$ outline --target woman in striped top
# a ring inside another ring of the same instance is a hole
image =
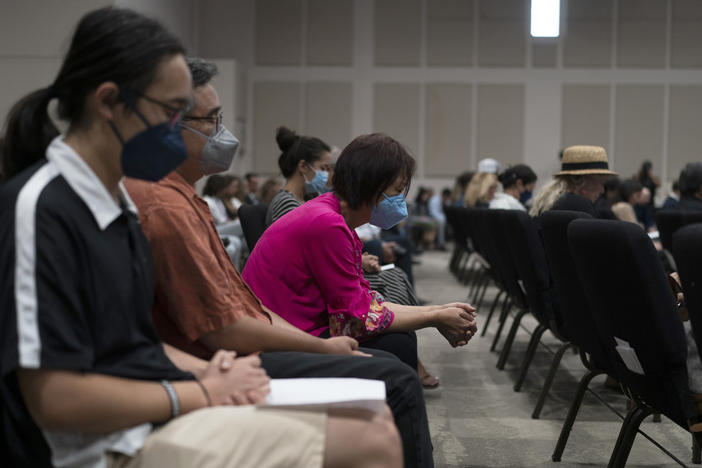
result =
[[[285,127],[279,127],[276,134],[276,141],[282,153],[279,158],[278,164],[283,176],[286,180],[283,190],[275,196],[269,206],[266,218],[266,225],[270,226],[273,222],[288,212],[299,206],[309,198],[328,191],[326,185],[329,178],[329,165],[331,160],[330,147],[323,141],[315,137],[299,136],[293,131]]]

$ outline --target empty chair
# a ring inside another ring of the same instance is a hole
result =
[[[500,283],[508,298],[507,307],[503,307],[500,317],[499,324],[491,349],[495,349],[510,311],[514,307],[518,309],[503,345],[497,364],[497,369],[503,369],[508,357],[521,320],[529,311],[524,291],[518,280],[518,276],[509,247],[511,240],[509,233],[504,229],[501,219],[501,210],[480,210],[477,214],[476,227],[480,228],[481,234],[480,241],[485,249],[492,267],[496,272],[496,276],[500,278]]]
[[[699,418],[688,388],[686,365],[687,350],[683,327],[663,269],[653,245],[645,231],[637,225],[615,221],[578,219],[571,222],[568,228],[569,245],[588,303],[595,318],[595,328],[604,346],[607,360],[614,375],[622,385],[634,404],[624,421],[610,460],[610,466],[624,466],[641,422],[654,411],[662,413],[685,429]]]
[[[266,204],[259,204],[255,205],[245,204],[239,208],[238,213],[241,223],[242,229],[250,252],[252,252],[258,240],[266,229],[265,221],[268,205]]]
[[[586,299],[575,264],[571,255],[567,235],[567,229],[570,222],[576,219],[591,219],[591,215],[581,212],[552,210],[544,213],[538,219],[541,230],[541,234],[554,288],[559,304],[558,312],[562,322],[559,326],[570,341],[577,346],[583,363],[588,370],[579,383],[552,457],[553,461],[560,461],[571,430],[589,384],[592,379],[608,370],[606,352],[595,329],[595,321]],[[540,408],[538,404],[531,417],[538,418]]]
[[[465,264],[470,254],[468,247],[468,242],[467,237],[461,225],[458,220],[458,207],[450,206],[445,206],[444,211],[448,224],[451,228],[454,238],[454,247],[449,264],[450,270],[457,278],[461,278]]]
[[[500,218],[505,232],[509,232],[509,248],[519,278],[526,294],[526,300],[529,306],[529,310],[539,323],[533,333],[523,359],[519,376],[514,386],[515,392],[520,390],[543,334],[548,330],[562,342],[554,356],[537,405],[538,414],[549,391],[562,357],[566,350],[571,346],[568,339],[563,331],[558,302],[552,287],[549,269],[542,243],[536,222],[529,217],[526,212],[515,210],[500,210]]]
[[[508,306],[508,299],[503,286],[503,280],[500,276],[498,270],[490,263],[495,261],[491,242],[484,219],[487,209],[473,208],[459,208],[460,214],[459,219],[465,232],[469,233],[475,251],[471,255],[475,260],[476,264],[481,268],[479,274],[475,275],[474,284],[471,295],[472,303],[479,307],[491,282],[498,288],[498,292],[493,301],[488,315],[482,328],[481,336],[485,335],[492,317],[502,297],[503,299],[503,309]]]

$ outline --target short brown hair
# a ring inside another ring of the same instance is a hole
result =
[[[332,183],[334,192],[347,202],[351,209],[357,209],[364,205],[372,205],[380,195],[392,185],[398,177],[406,178],[405,195],[407,194],[416,165],[414,159],[400,143],[385,134],[375,133],[357,137],[344,148],[336,163]]]

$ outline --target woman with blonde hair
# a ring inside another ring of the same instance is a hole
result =
[[[487,208],[495,193],[498,187],[498,179],[496,174],[487,172],[480,172],[475,174],[466,188],[464,200],[466,207],[482,207]]]
[[[609,176],[617,174],[609,170],[607,156],[604,148],[596,146],[570,146],[563,151],[562,170],[554,175],[554,179],[545,186],[536,197],[530,213],[531,216],[538,216],[542,213],[551,209],[560,210],[581,211],[589,214],[595,218],[599,217],[593,203],[604,190],[604,182]]]

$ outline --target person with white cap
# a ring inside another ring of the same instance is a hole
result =
[[[500,171],[501,166],[499,162],[495,159],[491,158],[485,158],[478,162],[478,172],[498,174]]]

